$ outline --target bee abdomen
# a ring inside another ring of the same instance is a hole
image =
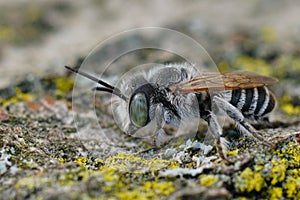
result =
[[[231,104],[240,110],[246,118],[253,119],[259,119],[271,112],[274,109],[276,102],[274,94],[270,91],[269,91],[267,87],[259,87],[257,88],[239,89],[237,90],[227,91],[230,92],[225,95],[225,99]]]
[[[262,117],[260,116],[264,116],[269,113],[273,110],[276,104],[276,99],[274,94],[265,87],[266,89],[268,98],[267,97],[262,105],[260,110],[258,111],[257,116]]]

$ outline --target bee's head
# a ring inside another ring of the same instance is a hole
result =
[[[176,117],[180,118],[175,107],[170,101],[167,96],[167,89],[163,87],[159,87],[159,85],[155,84],[147,83],[137,88],[132,94],[128,105],[129,117],[132,124],[136,127],[140,128],[145,126],[153,120],[159,120],[161,124],[163,120],[167,124],[174,119],[172,118]]]
[[[101,87],[95,87],[93,90],[111,93],[118,97],[113,99],[112,107],[115,121],[123,131],[131,135],[135,133],[138,129],[144,132],[144,127],[148,130],[152,130],[163,124],[177,124],[181,117],[176,108],[176,106],[171,103],[171,100],[168,95],[167,87],[161,81],[169,82],[168,79],[160,78],[160,81],[155,80],[150,83],[144,77],[144,75],[137,75],[122,79],[117,87],[111,85],[86,73],[70,67],[65,66],[67,69],[79,74],[101,85]]]
[[[115,95],[121,99],[122,103],[126,103],[128,106],[129,119],[132,124],[137,128],[143,127],[147,125],[149,123],[150,119],[150,114],[149,116],[150,108],[150,100],[154,96],[155,90],[155,88],[150,84],[149,83],[141,86],[134,90],[129,99],[121,92],[119,88],[113,86],[84,72],[80,71],[77,69],[71,67],[65,66],[67,69],[73,72],[81,75],[103,86],[99,87],[96,87],[92,90],[107,92]],[[124,116],[125,111],[121,111],[123,112],[118,114]]]

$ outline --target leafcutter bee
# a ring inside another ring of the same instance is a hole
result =
[[[170,64],[155,67],[146,72],[139,72],[124,78],[117,88],[86,73],[70,67],[65,66],[68,69],[92,80],[101,85],[93,90],[114,94],[117,101],[114,105],[114,110],[117,122],[123,130],[127,133],[134,136],[149,136],[153,137],[153,143],[157,146],[161,146],[171,139],[173,135],[165,131],[164,126],[179,126],[182,121],[191,121],[195,119],[204,119],[208,124],[209,129],[215,140],[219,154],[222,159],[227,160],[226,154],[227,144],[228,143],[222,135],[222,129],[212,108],[216,107],[236,122],[236,126],[243,134],[250,135],[268,145],[272,145],[260,136],[247,120],[268,120],[268,114],[275,108],[276,100],[274,94],[266,87],[278,81],[274,78],[260,75],[250,72],[231,72],[222,74],[217,72],[199,72],[194,65],[185,63],[181,64]],[[209,94],[213,91],[214,95]]]

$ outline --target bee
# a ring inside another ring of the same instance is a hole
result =
[[[276,83],[278,79],[249,72],[231,72],[222,74],[217,72],[199,72],[194,65],[186,63],[180,64],[170,64],[155,67],[145,72],[141,71],[136,74],[125,77],[120,83],[118,87],[113,86],[82,71],[66,66],[67,69],[79,74],[96,82],[102,86],[93,88],[93,90],[114,94],[115,98],[113,109],[116,116],[116,121],[120,126],[122,130],[130,135],[136,136],[153,137],[153,143],[159,147],[167,143],[174,136],[166,131],[165,126],[179,126],[182,121],[188,122],[197,119],[202,119],[207,122],[209,129],[215,140],[217,149],[220,157],[228,162],[226,152],[228,144],[227,140],[222,135],[222,129],[213,110],[213,106],[224,112],[227,116],[235,121],[237,129],[242,133],[246,135],[251,135],[256,139],[267,145],[272,145],[262,137],[248,121],[268,121],[268,116],[275,107],[276,103],[275,95],[266,86]]]

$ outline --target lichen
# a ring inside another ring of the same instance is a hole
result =
[[[74,160],[74,162],[75,162],[82,166],[86,166],[87,162],[88,162],[88,158],[84,157],[81,157]]]
[[[146,181],[143,185],[139,186],[132,191],[123,191],[116,193],[116,196],[120,199],[124,200],[131,199],[145,199],[143,200],[150,199],[163,199],[161,198],[166,197],[175,191],[173,182],[160,182],[150,181]]]
[[[147,194],[151,197],[155,195],[151,194],[152,193],[156,194],[157,195],[162,195],[167,196],[174,192],[174,186],[173,182],[160,182],[150,181],[146,181],[143,185],[141,189],[143,192],[148,193],[150,190],[150,194]]]
[[[171,164],[170,163],[169,161],[157,158],[151,159],[143,159],[140,157],[132,155],[121,153],[118,154],[118,155],[110,157],[104,161],[105,165],[105,166],[114,168],[122,172],[128,172],[128,171],[136,173],[142,173],[150,171],[153,172],[157,172],[157,171],[167,167]],[[170,166],[174,167],[174,163]]]
[[[244,192],[250,192],[254,191],[259,192],[263,189],[262,188],[266,187],[266,184],[264,179],[260,173],[256,172],[255,172],[249,168],[245,168],[237,178],[235,184],[235,189],[236,187],[237,191]]]
[[[299,57],[295,56],[287,55],[281,55],[283,56],[279,56],[274,64],[275,64],[273,72],[273,75],[277,77],[282,79],[285,78],[290,78],[299,77],[300,69],[300,61]]]
[[[56,77],[58,78],[54,78],[53,81],[54,82],[56,86],[56,90],[55,92],[56,96],[60,97],[65,95],[66,92],[71,91],[71,89],[72,89],[74,85],[74,81],[65,77]]]
[[[273,166],[270,174],[267,178],[267,180],[271,180],[271,184],[274,185],[278,183],[283,181],[285,179],[286,169],[287,171],[286,161],[287,160],[283,159],[279,161],[276,160],[272,160],[271,162]]]
[[[283,186],[284,189],[287,197],[290,198],[296,199],[300,199],[300,169],[293,169],[288,172],[288,177],[284,185]]]
[[[290,142],[288,143],[283,145],[282,148],[278,148],[274,153],[275,155],[281,159],[284,159],[282,160],[285,164],[286,162],[287,167],[292,168],[299,168],[300,166],[300,145],[296,142]]]
[[[269,199],[272,200],[278,200],[282,198],[283,197],[283,193],[282,188],[278,187],[272,187],[274,188],[270,188],[268,191],[269,197],[270,195]]]
[[[24,101],[30,101],[34,99],[34,96],[32,94],[23,92],[22,91],[20,88],[16,87],[15,89],[14,87],[14,96],[11,97],[7,99],[3,98],[0,98],[0,105],[4,105],[2,106],[5,107],[9,105],[9,104],[13,104]]]
[[[65,159],[64,158],[60,158],[58,159],[60,163],[64,163],[65,161]]]
[[[281,110],[286,113],[290,115],[296,115],[300,116],[300,105],[293,105],[292,103],[292,99],[290,95],[286,94],[284,94],[279,100]]]
[[[255,163],[252,169],[248,167],[240,173],[235,180],[235,189],[241,193],[258,192],[262,192],[266,191],[268,195],[268,198],[273,199],[288,198],[299,199],[300,193],[299,191],[300,187],[300,172],[299,168],[300,164],[299,162],[300,154],[300,145],[296,142],[288,142],[283,144],[278,148],[274,150],[271,156],[269,161],[259,155],[258,155]]]
[[[254,72],[259,72],[259,74],[264,75],[271,76],[272,74],[272,69],[268,63],[264,60],[260,58],[254,58],[247,56],[241,56],[235,58],[232,63],[233,67],[237,69],[241,69]]]
[[[272,43],[276,41],[277,40],[277,36],[276,32],[272,27],[266,26],[267,27],[263,27],[261,31],[261,37],[262,41],[268,43]]]
[[[239,151],[239,149],[234,149],[236,150],[231,150],[227,151],[227,155],[238,155]]]
[[[201,176],[200,177],[200,184],[204,186],[209,187],[215,184],[218,180],[218,178],[213,175],[203,175]]]
[[[170,163],[170,164],[168,168],[171,169],[176,169],[180,167],[178,166],[180,166],[178,162],[174,161],[173,161],[171,162]]]

